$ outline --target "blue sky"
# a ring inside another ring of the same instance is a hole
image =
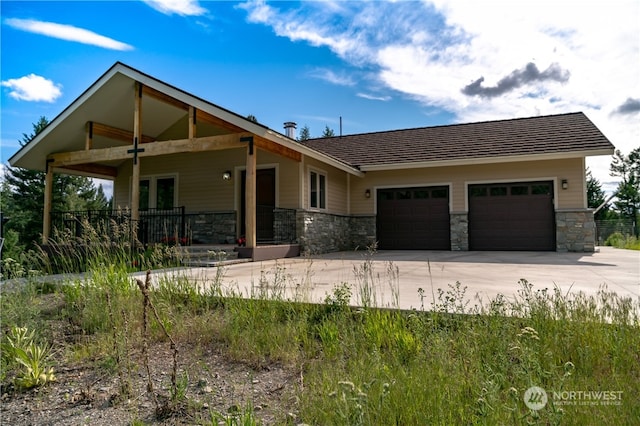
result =
[[[1,53],[0,86],[2,164],[16,152],[23,133],[31,133],[32,125],[42,115],[52,120],[117,60],[175,86],[243,115],[254,114],[260,122],[280,132],[286,120],[309,126],[312,136],[319,136],[327,124],[338,133],[341,116],[344,134],[582,111],[625,153],[640,145],[640,2],[632,0],[578,2],[565,0],[547,1],[398,1],[234,2],[152,0],[140,1],[0,2]],[[597,178],[610,188],[609,157],[598,157],[587,162]]]

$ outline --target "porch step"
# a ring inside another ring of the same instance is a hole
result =
[[[185,246],[181,247],[182,255],[182,263],[184,266],[199,267],[213,267],[236,263],[242,263],[251,259],[238,259],[238,254],[235,250],[235,245],[193,245],[191,246]]]

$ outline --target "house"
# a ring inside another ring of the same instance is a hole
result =
[[[298,254],[298,249],[308,252],[326,252],[366,247],[376,241],[381,249],[462,250],[522,250],[593,251],[595,230],[592,212],[587,208],[585,157],[613,154],[614,146],[583,113],[578,113],[369,133],[296,142],[295,123],[287,122],[284,135],[120,63],[116,63],[10,160],[10,165],[46,172],[46,183],[43,240],[50,238],[52,226],[65,226],[58,213],[51,211],[51,184],[54,173],[80,174],[114,180],[114,206],[129,209],[131,219],[139,224],[140,240],[156,242],[159,234],[179,236],[194,244],[233,243],[241,236],[247,240],[242,254],[257,259]]]

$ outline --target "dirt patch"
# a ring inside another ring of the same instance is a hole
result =
[[[115,372],[99,367],[94,362],[71,366],[67,364],[55,367],[56,381],[41,388],[17,393],[11,386],[2,389],[0,415],[0,423],[10,425],[110,425],[131,424],[135,419],[147,424],[169,425],[204,424],[218,424],[212,420],[212,412],[227,414],[236,411],[242,412],[251,406],[257,419],[266,424],[282,423],[295,418],[295,402],[292,397],[298,381],[299,374],[294,368],[276,364],[257,369],[242,363],[231,361],[214,348],[190,347],[180,347],[178,380],[185,384],[185,397],[181,403],[163,411],[170,394],[171,384],[172,354],[166,343],[152,344],[149,349],[151,374],[154,394],[147,392],[147,373],[140,359],[139,353],[134,356],[132,370],[128,377],[132,390],[127,398],[122,398],[119,391],[121,382]]]

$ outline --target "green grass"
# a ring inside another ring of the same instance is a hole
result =
[[[624,235],[619,232],[615,232],[608,237],[604,244],[607,246],[611,246],[622,249],[640,250],[640,239],[632,235]]]
[[[515,299],[499,296],[485,305],[467,306],[465,287],[459,282],[437,291],[435,304],[411,311],[347,306],[354,290],[367,305],[373,301],[371,262],[365,259],[362,268],[355,268],[358,284],[355,288],[339,282],[321,305],[282,300],[283,288],[292,278],[279,269],[263,276],[249,301],[222,289],[223,272],[205,288],[182,277],[161,280],[150,296],[165,328],[183,348],[214,344],[229,357],[261,369],[273,363],[287,364],[300,373],[300,383],[285,396],[297,423],[343,425],[474,424],[603,424],[618,425],[631,424],[640,417],[640,350],[640,301],[621,297],[602,287],[596,296],[560,293],[559,289],[539,290],[523,279]],[[111,366],[109,370],[123,382],[142,379],[130,373],[125,360],[128,353],[139,350],[141,295],[128,275],[128,265],[121,263],[107,264],[95,262],[84,279],[64,285],[57,295],[62,304],[58,314],[92,340],[81,344],[61,362],[72,362],[78,359]],[[2,340],[13,326],[39,330],[39,339],[48,338],[46,309],[39,301],[44,295],[31,284],[20,290],[2,293]],[[621,398],[608,405],[560,398],[574,392],[608,392]],[[523,394],[532,386],[542,387],[548,394],[548,404],[537,412],[526,407]],[[150,322],[150,337],[160,342],[167,339],[158,323]],[[387,282],[393,289],[401,272],[389,263]],[[234,424],[256,424],[256,418],[247,407],[243,412],[244,420]],[[291,424],[292,417],[285,411],[280,416],[281,424]],[[237,401],[238,406],[251,407],[251,401]],[[45,342],[56,352],[58,341]]]

